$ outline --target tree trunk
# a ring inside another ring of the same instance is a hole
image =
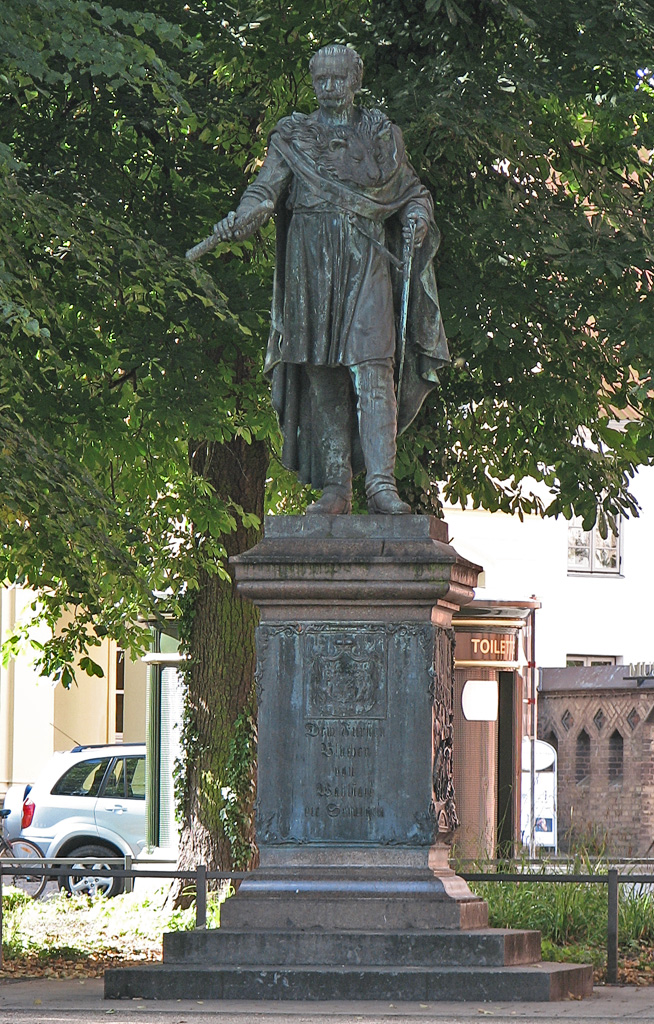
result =
[[[179,788],[182,816],[178,869],[182,870],[203,863],[213,870],[241,870],[253,865],[257,856],[252,818],[255,792],[256,716],[254,685],[256,608],[237,595],[234,583],[203,569],[199,585],[181,627],[190,662],[184,678],[186,683],[184,735],[185,766]],[[263,516],[268,453],[264,442],[247,443],[240,437],[227,444],[196,442],[189,445],[191,467],[211,482],[220,498],[240,504],[244,511]],[[229,556],[243,552],[260,540],[260,531],[244,528],[240,520],[236,530],[222,538]],[[181,884],[174,893],[176,903],[184,903]]]

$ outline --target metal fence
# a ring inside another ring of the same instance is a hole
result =
[[[118,866],[103,869],[97,868],[97,857],[53,860],[40,859],[0,860],[0,969],[2,965],[2,933],[3,927],[2,908],[3,874],[16,874],[17,862],[32,875],[54,879],[71,874],[71,867],[90,866],[94,877],[126,879],[126,889],[130,892],[136,879],[184,880],[194,885],[196,894],[196,928],[206,928],[207,912],[207,882],[214,880],[226,881],[246,879],[252,872],[230,872],[208,871],[205,864],[199,864],[195,870],[152,870],[151,866],[133,867],[132,858],[103,859],[103,863]],[[607,983],[616,984],[618,976],[618,925],[619,885],[624,884],[639,884],[654,885],[654,874],[622,874],[615,868],[610,868],[606,874],[591,874],[476,872],[458,872],[468,882],[535,883],[551,883],[560,884],[581,883],[606,885],[608,909],[606,942],[607,958]]]
[[[235,881],[249,877],[252,872],[233,872],[208,871],[205,864],[200,864],[193,870],[153,870],[149,865],[134,868],[132,857],[118,858],[103,858],[103,864],[117,866],[97,868],[98,858],[59,858],[55,860],[44,858],[7,858],[0,858],[0,970],[2,965],[3,913],[2,909],[3,875],[27,874],[38,877],[46,877],[53,880],[81,872],[70,870],[87,867],[94,878],[120,878],[126,881],[125,891],[132,891],[134,880],[141,879],[184,880],[195,887],[196,899],[195,928],[206,928],[207,912],[207,883],[212,880]]]

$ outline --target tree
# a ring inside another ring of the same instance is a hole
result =
[[[40,649],[42,671],[68,685],[75,655],[89,673],[98,673],[92,650],[105,634],[138,652],[148,640],[136,613],[158,615],[162,606],[176,615],[189,653],[185,732],[188,759],[178,785],[183,817],[181,861],[243,866],[253,853],[248,823],[252,800],[254,611],[234,594],[226,558],[255,542],[263,510],[268,465],[278,439],[261,370],[270,295],[272,229],[248,243],[223,246],[219,258],[191,268],[182,255],[232,203],[244,179],[263,154],[267,132],[288,108],[289,86],[296,106],[308,99],[308,21],[334,35],[331,6],[302,13],[281,10],[276,20],[263,14],[260,2],[239,13],[227,4],[180,9],[174,4],[156,4],[156,15],[133,2],[119,6],[76,0],[47,2],[0,6],[3,105],[0,234],[2,239],[1,500],[3,579],[36,587],[42,596],[34,612],[54,627],[64,609],[74,608],[75,616]],[[294,484],[281,472],[275,479],[276,502],[293,501]]]
[[[248,0],[241,6],[105,3],[82,0],[0,1],[0,356],[0,556],[2,577],[41,589],[41,612],[53,625],[64,608],[75,608],[73,619],[41,652],[43,671],[67,683],[75,654],[94,672],[93,648],[103,634],[137,650],[146,641],[136,613],[158,614],[163,605],[177,616],[188,653],[185,738],[189,755],[178,785],[183,817],[182,864],[201,859],[228,869],[250,860],[254,702],[252,690],[254,612],[235,596],[225,559],[255,542],[264,505],[299,509],[308,496],[278,465],[276,431],[261,370],[273,259],[273,225],[247,243],[228,245],[194,268],[182,253],[230,208],[263,156],[267,133],[283,113],[312,107],[307,58],[324,41],[354,42],[366,60],[365,103],[382,104],[403,127],[411,157],[432,190],[443,238],[438,275],[444,316],[456,361],[402,443],[399,464],[405,495],[439,509],[435,480],[443,479],[448,498],[525,514],[539,504],[518,488],[525,475],[545,480],[556,494],[546,514],[577,512],[594,522],[599,501],[606,515],[635,510],[627,487],[633,467],[653,457],[650,367],[652,90],[635,76],[651,49],[654,18],[647,4],[583,0],[517,6],[505,0],[308,0],[299,5]],[[610,409],[633,411],[625,431],[610,428]]]
[[[443,238],[439,282],[445,320],[457,362],[403,450],[403,469],[419,490],[442,478],[448,499],[506,511],[582,514],[587,528],[595,521],[598,500],[607,515],[637,511],[628,489],[634,466],[651,458],[653,419],[649,384],[652,362],[652,158],[654,130],[651,84],[638,87],[654,38],[654,14],[650,4],[585,0],[513,3],[504,0],[399,0],[377,0],[371,9],[366,78],[404,129],[410,152],[433,193]],[[525,476],[545,480],[554,496],[545,510],[518,486]],[[624,431],[615,431],[611,422],[615,412],[632,417]]]

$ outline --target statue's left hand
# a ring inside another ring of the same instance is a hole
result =
[[[403,235],[405,239],[409,240],[411,231],[411,225],[415,225],[415,229],[414,240],[416,248],[420,247],[424,241],[427,235],[429,227],[429,222],[423,217],[416,213],[410,213],[407,218],[407,223],[403,230]]]

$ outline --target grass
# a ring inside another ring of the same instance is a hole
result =
[[[161,960],[163,932],[192,928],[195,920],[195,905],[183,910],[169,908],[167,901],[167,891],[165,887],[144,895],[136,893],[124,894],[109,900],[102,897],[72,896],[59,892],[36,902],[17,890],[3,890],[3,974],[67,976],[73,973],[91,976],[99,975],[108,964]],[[210,927],[219,924],[219,900],[208,899],[207,922]]]

